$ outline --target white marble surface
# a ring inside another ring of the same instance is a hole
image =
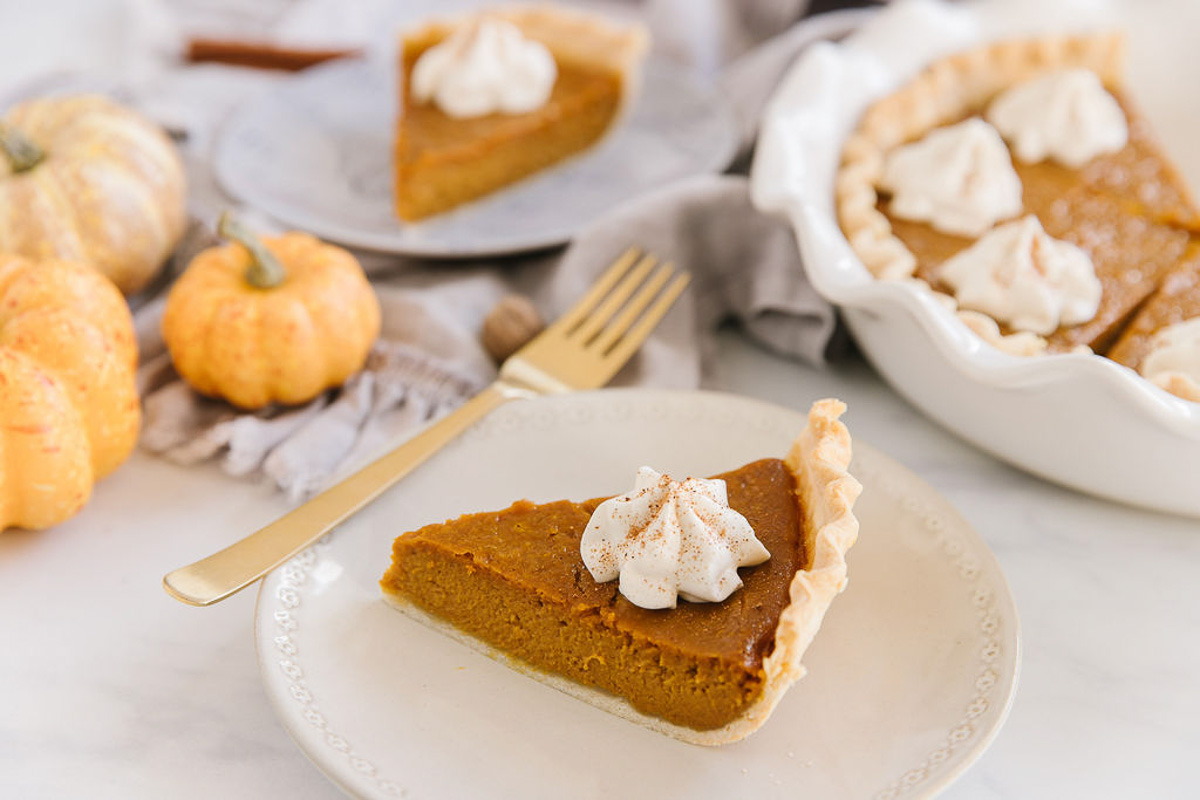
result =
[[[254,592],[250,590],[208,610],[186,607],[169,598],[159,586],[162,573],[222,546],[284,511],[283,497],[207,469],[182,469],[140,454],[100,485],[84,513],[50,532],[0,534],[0,798],[131,798],[284,797],[316,800],[342,796],[303,756],[274,717],[261,687],[252,634]],[[1009,468],[955,439],[913,410],[856,358],[821,372],[775,358],[730,333],[721,337],[719,386],[798,409],[825,394],[846,399],[853,433],[911,467],[955,504],[992,546],[1009,578],[1022,618],[1025,660],[1011,718],[983,758],[943,796],[949,798],[1188,798],[1200,795],[1200,775],[1191,769],[1191,754],[1200,748],[1200,684],[1191,673],[1200,656],[1200,522],[1129,509],[1060,489]]]
[[[254,593],[249,590],[207,610],[182,606],[161,591],[161,575],[237,539],[285,511],[283,496],[224,476],[215,467],[184,469],[140,453],[102,484],[84,513],[51,531],[0,533],[0,798],[290,798],[312,800],[342,796],[298,750],[275,718],[261,686],[252,632]],[[1009,721],[983,758],[943,796],[953,799],[1022,800],[1026,798],[1190,798],[1200,796],[1200,774],[1191,769],[1192,754],[1200,748],[1200,682],[1190,673],[1200,653],[1200,521],[1146,513],[1063,490],[1016,471],[957,440],[912,409],[858,359],[819,372],[768,355],[732,333],[722,336],[718,387],[801,409],[817,396],[838,395],[850,404],[848,421],[856,435],[909,466],[952,501],[992,546],[1009,578],[1022,617],[1024,660],[1021,682]],[[164,113],[175,93],[152,95]],[[43,14],[47,31],[59,23],[53,9]],[[22,57],[4,59],[9,66],[39,65]]]

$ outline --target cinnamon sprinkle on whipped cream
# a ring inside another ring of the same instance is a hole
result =
[[[1029,215],[1020,220],[1000,225],[942,264],[941,279],[952,288],[960,307],[985,313],[1016,330],[1046,335],[1065,325],[1076,325],[1093,319],[1099,309],[1102,287],[1088,253],[1073,244],[1048,236],[1035,216]]]
[[[679,482],[646,466],[639,469],[632,492],[609,499],[596,508],[582,536],[580,547],[582,559],[595,580],[604,583],[619,578],[619,592],[634,604],[647,609],[675,608],[678,596],[693,602],[722,602],[743,584],[736,568],[764,563],[771,555],[759,541],[746,518],[728,505],[725,481],[688,478]]]

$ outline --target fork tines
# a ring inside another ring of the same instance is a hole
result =
[[[670,261],[659,265],[658,259],[651,254],[642,255],[638,248],[630,248],[596,281],[588,292],[556,325],[560,326],[563,334],[603,353],[619,357],[633,352],[650,333],[690,281],[690,273],[676,271]]]

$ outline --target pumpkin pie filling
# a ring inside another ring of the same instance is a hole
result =
[[[845,554],[858,535],[851,507],[861,487],[846,471],[850,456],[850,437],[837,418],[843,406],[836,401],[819,401],[809,414],[809,424],[784,459],[766,457],[715,477],[724,481],[730,510],[740,513],[771,556],[764,562],[737,570],[743,584],[721,602],[693,602],[680,598],[674,608],[640,608],[619,591],[617,581],[597,582],[581,554],[581,542],[594,512],[606,498],[536,504],[524,499],[501,511],[469,514],[401,535],[394,541],[391,565],[380,582],[386,600],[405,613],[575,697],[653,729],[696,744],[720,744],[743,738],[764,723],[787,687],[804,673],[800,660],[832,599],[845,585]]]
[[[791,578],[807,565],[794,479],[780,459],[764,459],[716,477],[726,481],[730,505],[746,517],[772,556],[765,564],[740,570],[744,585],[726,603],[681,603],[673,610],[640,609],[618,593],[616,583],[595,583],[579,556],[580,537],[592,513],[604,498],[577,503],[562,501],[539,506],[523,500],[500,512],[466,515],[446,524],[428,526],[395,541],[393,567],[384,579],[385,590],[401,593],[417,605],[486,642],[533,665],[628,698],[636,710],[699,730],[718,728],[732,721],[760,696],[763,683],[763,657],[770,653],[780,612],[788,603]]]

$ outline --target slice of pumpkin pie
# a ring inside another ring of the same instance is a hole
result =
[[[380,583],[387,600],[399,609],[552,686],[603,709],[690,743],[714,745],[740,740],[764,723],[790,684],[803,675],[801,659],[832,600],[846,585],[846,553],[858,535],[852,508],[861,487],[847,471],[852,442],[839,417],[845,407],[837,400],[814,403],[806,427],[783,458],[765,458],[711,478],[676,481],[643,467],[633,492],[613,498],[536,504],[522,500],[501,511],[471,514],[401,535],[394,542],[392,563]]]
[[[411,222],[440,213],[488,194],[590,148],[616,125],[640,85],[640,67],[649,37],[641,26],[616,24],[599,15],[548,4],[492,8],[450,19],[433,21],[404,35],[401,50],[402,110],[396,126],[394,149],[396,213]]]

